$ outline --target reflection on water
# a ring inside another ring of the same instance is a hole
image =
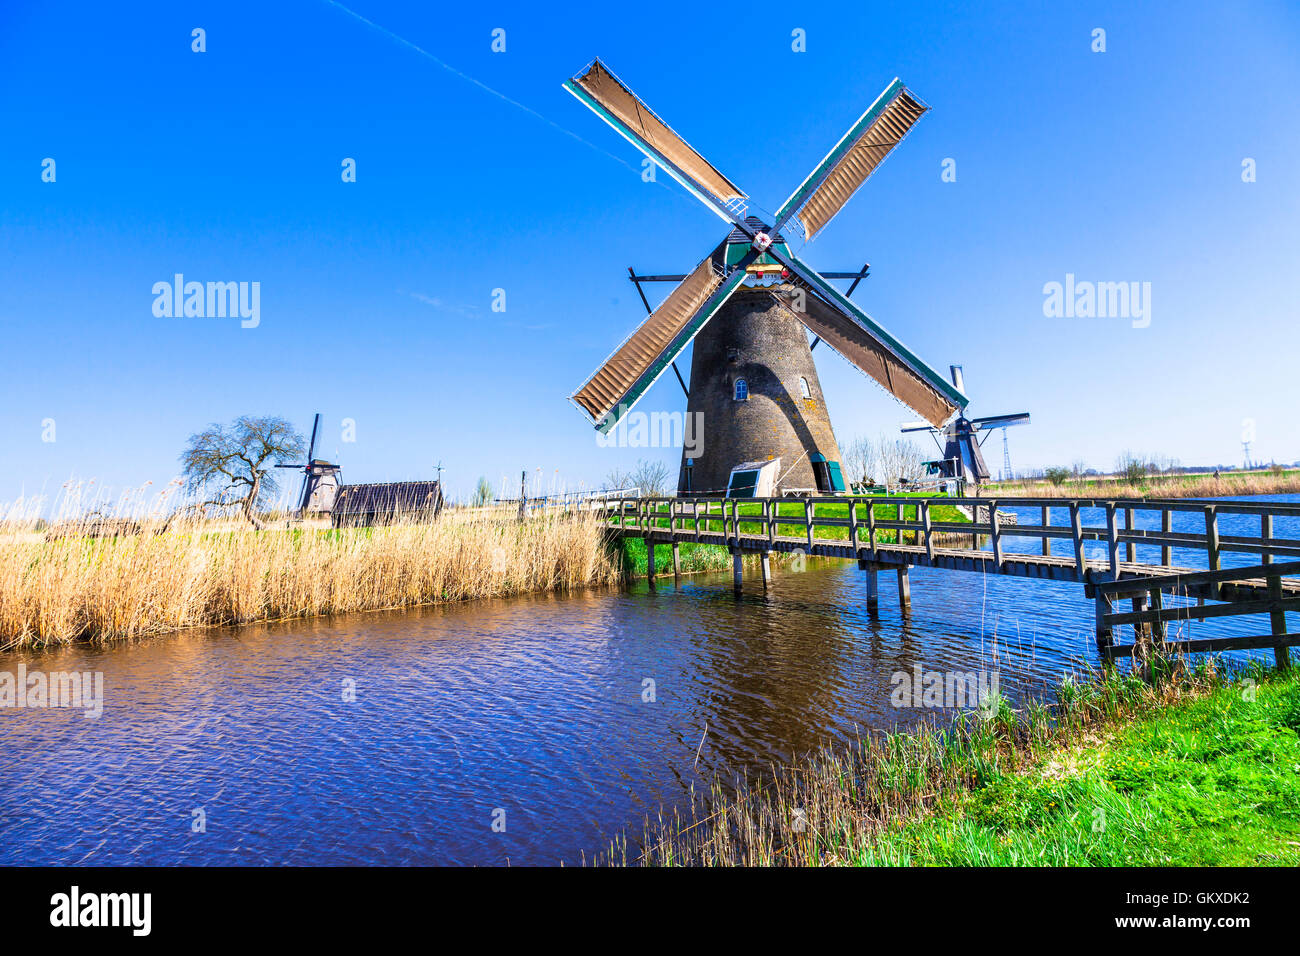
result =
[[[866,615],[863,575],[852,564],[811,564],[805,573],[779,572],[770,592],[751,584],[737,601],[726,576],[563,597],[539,596],[440,608],[191,633],[131,645],[0,656],[0,668],[103,671],[104,715],[92,721],[70,710],[0,710],[0,863],[572,863],[606,846],[611,836],[720,773],[762,774],[770,764],[867,729],[911,724],[922,715],[890,706],[891,675],[919,664],[927,671],[998,669],[1002,691],[1014,700],[1093,654],[1092,608],[1077,585],[915,569],[910,617],[899,615],[892,576],[883,575],[880,616]],[[496,810],[505,809],[505,833],[492,832]],[[347,681],[355,681],[356,701],[344,701]],[[192,832],[201,809],[207,832]]]

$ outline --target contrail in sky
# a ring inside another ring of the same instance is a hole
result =
[[[625,160],[584,139],[580,136],[533,109],[511,98],[458,69],[414,43],[352,10],[336,0],[323,0],[328,4],[344,12],[362,23],[430,60],[445,70],[478,87],[486,92],[531,115],[579,142],[611,158],[634,171],[639,171]]]

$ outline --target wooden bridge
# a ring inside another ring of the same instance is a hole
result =
[[[1142,652],[1156,641],[1169,653],[1272,648],[1279,666],[1288,666],[1288,647],[1300,642],[1300,634],[1287,632],[1286,611],[1300,611],[1300,569],[1300,539],[1273,536],[1276,519],[1300,519],[1300,505],[1176,499],[967,498],[883,496],[870,498],[614,498],[604,504],[615,535],[646,538],[650,581],[656,576],[654,544],[671,544],[674,573],[680,573],[679,544],[691,542],[724,546],[732,552],[735,588],[742,588],[744,554],[758,554],[765,588],[771,580],[770,553],[779,552],[855,560],[866,573],[868,609],[879,608],[878,572],[895,571],[901,609],[910,607],[909,570],[912,566],[1080,583],[1095,604],[1097,644],[1103,660]],[[1248,614],[1269,615],[1267,635],[1168,641],[1168,623]],[[998,508],[1027,506],[1040,512],[1039,525],[1010,524]],[[1220,534],[1220,517],[1237,515],[1258,528],[1258,534]],[[975,522],[932,521],[932,512],[958,505],[974,510]],[[1206,552],[1204,568],[1176,567],[1172,553],[1175,548]],[[1039,539],[1039,554],[1005,550],[1008,538]],[[1196,531],[1173,531],[1175,514],[1195,515]],[[1137,546],[1160,547],[1159,563],[1138,561]],[[1134,643],[1116,644],[1113,629],[1126,624],[1133,627]],[[1248,567],[1223,567],[1224,554],[1251,555]],[[1159,515],[1159,529],[1138,528],[1138,516],[1153,512]],[[1088,542],[1101,542],[1104,557],[1087,556]],[[1069,547],[1053,554],[1053,539],[1069,541]],[[1167,596],[1197,599],[1195,605],[1166,601]],[[1130,601],[1131,611],[1115,611],[1118,601]],[[1099,514],[1102,524],[1084,523],[1084,517]]]

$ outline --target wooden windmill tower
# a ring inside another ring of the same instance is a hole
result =
[[[314,457],[321,416],[318,412],[315,416],[306,462],[294,464],[280,464],[275,467],[301,470],[304,476],[295,513],[301,518],[311,514],[330,514],[339,484],[340,466]]]
[[[943,458],[929,464],[932,472],[949,479],[958,479],[965,485],[979,485],[990,479],[990,472],[981,451],[982,444],[994,430],[1006,428],[1030,423],[1030,416],[1027,412],[971,419],[966,418],[964,412],[942,427],[935,427],[926,421],[902,425],[902,433],[929,431],[939,445]],[[962,367],[954,364],[950,369],[954,385],[959,389],[964,389]]]
[[[927,109],[896,78],[774,215],[772,224],[746,214],[748,196],[694,150],[597,60],[563,86],[731,226],[727,236],[669,295],[571,398],[601,432],[614,427],[693,340],[694,345],[687,412],[702,414],[702,453],[683,459],[679,493],[722,490],[736,465],[781,459],[776,492],[805,489],[829,492],[845,491],[837,450],[805,328],[935,427],[944,426],[968,404],[961,389],[936,372],[790,250],[780,231],[791,227],[810,240],[835,215]]]

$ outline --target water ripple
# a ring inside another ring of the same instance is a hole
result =
[[[103,671],[106,709],[98,720],[61,710],[0,711],[0,864],[322,864],[570,862],[604,848],[613,835],[706,785],[713,774],[761,776],[770,765],[869,728],[907,726],[925,713],[891,706],[892,676],[900,672],[998,669],[1003,691],[1014,700],[1093,655],[1092,607],[1078,586],[915,569],[910,616],[899,614],[892,575],[882,575],[880,614],[867,615],[863,575],[852,564],[812,564],[802,573],[779,570],[769,593],[750,583],[738,601],[726,575],[633,589],[492,601],[479,604],[192,633],[131,645],[0,656],[0,668]],[[1007,539],[1007,549],[1036,550],[1037,541]],[[492,829],[504,810],[505,832]],[[198,809],[207,827],[194,832]]]

